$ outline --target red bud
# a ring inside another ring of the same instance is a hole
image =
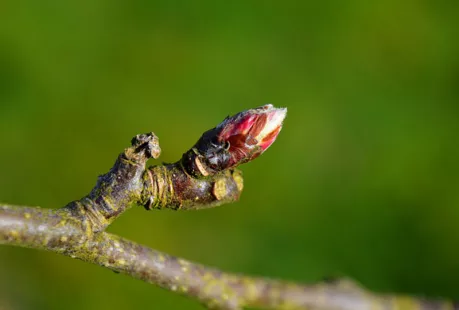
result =
[[[283,121],[286,115],[287,110],[284,108],[275,108],[270,104],[264,106],[242,112],[226,119],[215,128],[221,130],[216,140],[221,143],[229,143],[229,151],[231,158],[228,163],[228,167],[233,167],[251,160],[262,154],[275,140],[281,129]]]
[[[243,163],[249,162],[260,155],[274,142],[282,127],[282,124],[287,112],[287,108],[276,108],[269,104],[257,108],[244,111],[227,118],[216,127],[203,134],[192,150],[184,154],[184,163],[189,163],[189,171],[195,174],[207,175],[216,173],[225,169],[233,168]]]

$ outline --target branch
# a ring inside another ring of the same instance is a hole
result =
[[[257,157],[272,144],[280,130],[286,111],[267,106],[239,113],[204,134],[190,151],[186,152],[178,163],[145,168],[148,158],[158,158],[160,151],[157,137],[151,133],[136,136],[132,141],[132,146],[121,153],[112,169],[100,178],[90,194],[57,210],[6,205],[0,205],[0,243],[50,251],[93,263],[196,299],[211,309],[240,309],[244,307],[257,307],[273,309],[327,309],[348,310],[383,309],[404,309],[407,304],[423,309],[449,309],[453,306],[446,302],[426,301],[409,297],[372,294],[347,281],[306,285],[226,273],[159,252],[114,235],[104,232],[105,228],[132,205],[140,204],[149,209],[171,208],[175,210],[210,207],[237,200],[242,190],[242,175],[235,167]]]
[[[239,309],[244,306],[278,309],[336,309],[342,310],[387,309],[404,309],[403,305],[418,305],[419,309],[448,309],[448,303],[425,301],[396,296],[377,296],[367,292],[350,282],[316,284],[308,286],[285,282],[226,273],[165,254],[108,233],[102,232],[92,235],[85,232],[78,221],[74,221],[68,213],[57,210],[1,205],[0,210],[0,244],[6,244],[51,251],[105,267],[199,300],[208,307],[214,309]]]

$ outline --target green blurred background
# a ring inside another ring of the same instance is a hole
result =
[[[306,282],[316,281],[325,276],[345,275],[356,279],[371,289],[459,298],[459,84],[458,1],[447,1],[185,1],[112,1],[104,0],[62,1],[7,1],[0,2],[0,200],[9,203],[57,208],[86,194],[95,183],[96,177],[109,169],[120,152],[135,134],[153,131],[160,137],[163,162],[174,161],[197,140],[201,133],[219,123],[226,115],[267,103],[289,108],[289,114],[277,142],[259,159],[243,167],[246,187],[239,203],[199,212],[149,212],[137,207],[124,215],[108,230],[168,253],[231,271]],[[6,309],[119,309],[147,307],[151,309],[202,309],[196,302],[102,268],[46,252],[2,246],[0,250],[0,299]]]

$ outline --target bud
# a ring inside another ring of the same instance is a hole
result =
[[[241,112],[233,116],[227,118],[216,127],[204,133],[195,145],[189,152],[185,153],[182,159],[185,167],[192,174],[205,176],[214,174],[225,169],[233,168],[241,164],[251,161],[260,155],[274,142],[282,127],[282,123],[286,115],[287,108],[276,108],[269,104],[256,108]]]

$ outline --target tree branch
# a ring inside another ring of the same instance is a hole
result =
[[[451,305],[445,302],[436,302],[400,296],[382,295],[378,296],[365,291],[351,282],[323,283],[312,285],[302,285],[293,283],[226,273],[162,253],[111,234],[103,232],[92,234],[84,231],[84,227],[67,212],[60,210],[0,205],[0,244],[6,244],[51,251],[99,265],[198,300],[211,309],[240,309],[245,306],[273,309],[328,309],[332,310],[401,309],[453,309]]]
[[[0,243],[50,251],[93,263],[196,299],[211,309],[241,309],[245,307],[257,307],[273,309],[324,309],[335,310],[398,309],[452,309],[453,305],[447,302],[438,302],[406,297],[372,294],[347,281],[306,285],[226,273],[162,253],[114,235],[104,232],[105,228],[132,205],[139,204],[149,209],[171,208],[175,210],[204,208],[238,200],[243,187],[242,174],[235,167],[256,158],[271,145],[279,132],[286,112],[269,105],[237,114],[205,133],[191,150],[185,153],[178,163],[144,168],[149,157],[159,157],[160,151],[157,137],[151,133],[136,136],[132,141],[132,146],[120,154],[112,169],[100,178],[90,194],[57,210],[6,205],[0,205]]]

